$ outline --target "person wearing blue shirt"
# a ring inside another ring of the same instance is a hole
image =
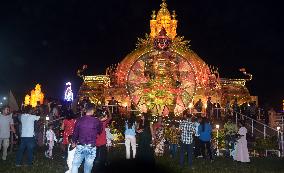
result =
[[[203,158],[204,158],[208,157],[205,154],[205,147],[210,158],[210,160],[213,160],[212,156],[211,145],[211,141],[212,127],[209,122],[207,118],[205,117],[203,117],[201,122],[198,128],[199,139],[201,144],[201,151]]]

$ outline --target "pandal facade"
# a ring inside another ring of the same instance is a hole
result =
[[[88,97],[94,104],[106,104],[113,96],[119,102],[122,107],[130,107],[131,104],[135,106],[137,110],[144,111],[148,109],[152,110],[154,114],[166,115],[172,112],[178,116],[185,108],[192,108],[194,103],[201,98],[205,106],[208,97],[212,97],[212,102],[218,102],[225,105],[228,99],[230,101],[237,97],[239,103],[250,101],[251,97],[245,83],[253,78],[243,70],[243,73],[249,76],[249,79],[228,79],[220,78],[217,68],[210,68],[194,51],[189,48],[188,41],[176,33],[178,23],[175,10],[171,14],[168,9],[165,0],[163,0],[160,10],[156,14],[156,11],[152,11],[150,23],[150,34],[146,34],[145,38],[138,40],[137,47],[119,63],[108,68],[105,75],[83,76],[82,72],[85,68],[78,70],[78,76],[82,77],[84,81],[80,88],[78,95],[79,100]]]

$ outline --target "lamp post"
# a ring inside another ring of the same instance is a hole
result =
[[[3,106],[7,104],[7,97],[5,96],[1,98],[3,99],[0,100],[0,106]]]
[[[217,133],[216,137],[217,149],[217,156],[219,156],[219,145],[218,147],[219,143],[218,139],[219,137],[219,131],[220,125],[218,124],[216,125]]]
[[[280,132],[281,127],[279,126],[277,126],[276,130],[277,128],[277,135],[278,143],[279,151],[281,149],[281,145]]]

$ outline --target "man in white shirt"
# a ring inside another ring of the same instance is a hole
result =
[[[25,149],[27,148],[28,158],[28,165],[31,166],[33,161],[33,151],[36,144],[34,136],[35,136],[34,129],[34,122],[40,119],[40,116],[33,115],[29,114],[31,113],[31,109],[30,107],[26,107],[24,113],[25,111],[25,113],[21,115],[19,119],[22,125],[21,136],[21,141],[16,157],[16,166],[21,166],[21,163]]]
[[[6,105],[3,109],[3,114],[0,114],[0,151],[3,145],[3,151],[2,160],[6,160],[7,154],[7,150],[9,146],[10,132],[11,131],[15,134],[14,122],[13,123],[12,115],[10,113],[10,108],[7,106]],[[17,139],[17,136],[16,137]]]

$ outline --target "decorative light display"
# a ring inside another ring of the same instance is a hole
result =
[[[73,100],[73,94],[71,84],[71,82],[67,82],[66,85],[66,87],[64,95],[64,100],[68,102],[72,102]]]
[[[38,105],[38,101],[41,104],[43,104],[44,99],[44,95],[41,90],[41,86],[42,85],[38,84],[34,87],[36,88],[31,91],[31,95],[26,95],[25,98],[25,106],[30,105],[33,107],[36,107]]]
[[[171,39],[175,38],[177,34],[176,33],[177,23],[178,21],[174,18],[176,18],[176,14],[174,10],[172,16],[167,8],[167,5],[165,1],[166,0],[163,0],[162,4],[161,5],[160,4],[161,8],[158,12],[156,16],[155,11],[151,11],[154,13],[151,15],[152,19],[150,21],[150,27],[151,31],[150,36],[153,38],[157,36],[162,29],[163,28],[165,29]]]
[[[78,76],[82,77],[84,81],[79,91],[79,97],[83,98],[87,96],[95,103],[102,103],[112,97],[119,101],[121,105],[130,105],[132,101],[140,112],[144,112],[148,109],[152,110],[153,115],[165,115],[172,114],[179,115],[183,110],[188,108],[193,109],[195,101],[201,99],[205,106],[208,97],[212,97],[212,102],[219,102],[225,106],[227,99],[233,100],[232,95],[240,97],[242,102],[250,99],[250,95],[245,85],[246,79],[222,79],[219,77],[218,68],[212,67],[208,65],[193,51],[189,47],[189,41],[185,40],[183,36],[177,36],[176,30],[178,21],[176,18],[176,11],[170,13],[167,7],[166,0],[162,0],[161,8],[157,13],[153,11],[150,22],[150,34],[146,34],[144,38],[138,38],[137,47],[119,63],[106,69],[106,75],[101,75],[101,80],[92,76],[82,76],[81,73],[87,66],[83,67],[82,70],[78,70]],[[245,69],[239,70],[251,78],[252,76],[244,71]]]

